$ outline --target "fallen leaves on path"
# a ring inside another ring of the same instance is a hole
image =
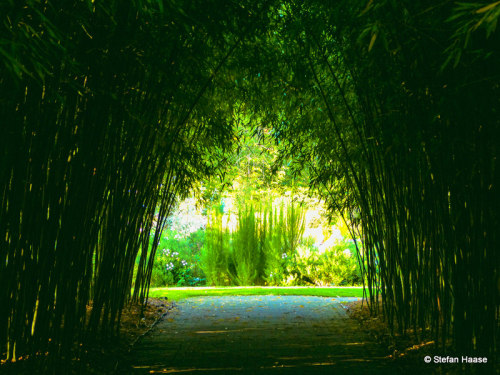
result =
[[[423,364],[423,358],[427,355],[434,355],[436,347],[434,341],[418,339],[413,331],[408,329],[406,333],[398,333],[398,326],[394,327],[394,332],[392,333],[387,323],[384,319],[381,310],[377,316],[371,316],[367,303],[360,300],[355,302],[347,303],[344,307],[347,311],[350,318],[357,320],[362,326],[366,330],[383,346],[393,353],[387,357],[403,362],[411,363],[418,366]],[[429,371],[425,366],[421,369]],[[419,332],[420,338],[423,332]]]

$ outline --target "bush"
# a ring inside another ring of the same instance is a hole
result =
[[[297,284],[304,283],[309,283],[317,285],[352,285],[362,283],[361,275],[358,264],[355,245],[348,241],[344,240],[339,243],[323,251],[319,250],[313,246],[300,246],[289,265],[289,272],[295,278],[286,282],[294,282]]]
[[[177,232],[170,230],[165,231],[160,241],[156,255],[151,280],[151,286],[167,286],[171,285],[184,286],[188,286],[201,285],[205,283],[205,275],[199,266],[200,262],[200,251],[203,245],[205,238],[205,231],[201,229],[190,234],[186,237],[183,237]]]

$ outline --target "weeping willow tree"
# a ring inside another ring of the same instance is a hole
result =
[[[0,113],[1,117],[0,158],[0,349],[10,361],[22,355],[49,352],[56,358],[71,358],[74,346],[99,334],[108,336],[118,332],[121,309],[129,301],[135,258],[140,257],[133,298],[143,303],[147,297],[156,246],[172,204],[200,180],[218,173],[224,162],[224,154],[230,149],[232,137],[231,98],[227,97],[224,80],[217,78],[220,70],[245,38],[259,28],[265,6],[208,1],[202,4],[170,1],[88,2],[34,1],[2,1],[0,36]],[[213,107],[210,98],[218,97],[219,104]],[[151,249],[149,245],[152,228],[155,232]],[[86,312],[91,300],[91,314]]]
[[[371,2],[326,1],[305,3],[291,1],[283,4],[275,28],[281,35],[269,43],[284,56],[276,69],[284,77],[271,104],[281,113],[274,121],[274,137],[281,146],[283,158],[293,158],[296,172],[307,168],[312,177],[310,185],[326,198],[332,211],[340,212],[351,225],[354,239],[362,234],[364,251],[360,258],[372,310],[377,312],[379,302],[390,325],[404,332],[411,330],[418,336],[431,337],[444,346],[452,345],[458,353],[474,352],[493,355],[498,343],[499,294],[498,229],[499,221],[498,177],[500,85],[499,33],[496,29],[500,4],[486,2],[472,3],[388,1]]]

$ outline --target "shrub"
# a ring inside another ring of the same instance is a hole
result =
[[[176,232],[168,229],[161,238],[155,258],[151,281],[151,286],[167,286],[171,285],[186,286],[191,286],[204,284],[205,278],[203,271],[199,267],[200,250],[204,242],[205,230],[198,230],[185,237]]]
[[[289,273],[295,275],[296,280],[317,285],[352,285],[361,283],[361,275],[357,261],[356,250],[354,245],[348,241],[344,240],[339,243],[321,252],[313,246],[300,246],[295,254],[291,263]]]

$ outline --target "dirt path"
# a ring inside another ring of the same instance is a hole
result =
[[[331,298],[304,296],[226,296],[190,298],[179,302],[164,321],[138,343],[129,359],[133,374],[158,374],[165,373],[198,374],[391,374],[409,373],[398,368],[395,363],[385,358],[388,353],[362,330],[357,322],[348,317],[342,304],[355,298]]]

